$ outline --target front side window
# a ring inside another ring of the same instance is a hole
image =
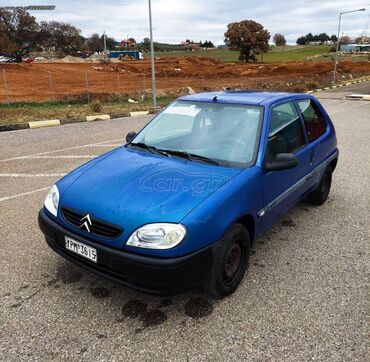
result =
[[[145,127],[133,141],[132,145],[139,143],[154,147],[160,150],[185,152],[193,155],[197,155],[218,161],[221,165],[232,166],[246,166],[254,161],[257,150],[260,126],[262,121],[263,108],[255,106],[200,102],[177,101],[167,108]]]
[[[315,140],[323,134],[326,130],[327,126],[325,121],[320,111],[315,103],[310,99],[301,100],[297,101],[297,103],[302,115],[306,126],[308,137],[309,143]]]
[[[277,153],[295,153],[305,145],[305,139],[299,115],[293,103],[292,102],[288,102],[279,105],[272,108],[270,122],[269,138],[267,152],[267,160],[272,160]]]

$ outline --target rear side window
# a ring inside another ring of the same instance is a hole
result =
[[[307,129],[309,143],[315,140],[323,134],[325,133],[327,127],[326,122],[323,117],[317,106],[313,101],[309,99],[304,99],[306,100],[301,100],[297,101],[297,103],[302,115]]]
[[[305,145],[305,142],[303,130],[299,115],[293,103],[291,102],[287,102],[272,108],[270,122],[270,127],[267,154],[268,159],[272,159],[277,153],[294,153],[300,149]]]

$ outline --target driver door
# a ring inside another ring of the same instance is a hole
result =
[[[269,132],[267,146],[265,152],[265,163],[271,160],[279,153],[290,153],[295,155],[298,160],[298,165],[293,168],[285,170],[264,171],[263,183],[264,191],[264,208],[259,212],[259,216],[263,218],[262,228],[265,230],[277,221],[279,217],[290,209],[302,196],[308,189],[305,181],[305,177],[310,171],[312,167],[312,156],[310,151],[307,147],[307,138],[303,126],[302,121],[296,108],[292,101],[285,102],[276,105],[271,108],[269,118]]]

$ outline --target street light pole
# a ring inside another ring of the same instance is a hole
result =
[[[153,107],[157,107],[156,85],[155,74],[155,70],[154,49],[153,39],[152,20],[151,0],[147,0],[149,1],[149,15],[150,35],[150,41],[151,61],[151,65],[152,85],[152,97]]]
[[[361,9],[359,9],[350,11],[342,12],[339,14],[338,29],[337,42],[336,47],[335,60],[333,76],[333,80],[332,82],[334,86],[336,83],[336,75],[338,62],[339,42],[340,35],[341,21],[342,15],[355,12],[361,11],[365,11],[367,9],[363,8]]]

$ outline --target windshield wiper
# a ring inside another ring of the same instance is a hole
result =
[[[208,163],[210,164],[219,165],[219,163],[213,159],[209,158],[208,157],[195,154],[184,151],[174,150],[170,150],[166,149],[164,150],[160,150],[166,152],[167,154],[176,156],[184,158],[190,160],[196,160]]]
[[[163,150],[159,149],[154,146],[151,146],[141,142],[137,142],[139,143],[130,143],[129,146],[133,146],[148,150],[149,152],[164,155],[168,157],[169,156],[167,152]]]

